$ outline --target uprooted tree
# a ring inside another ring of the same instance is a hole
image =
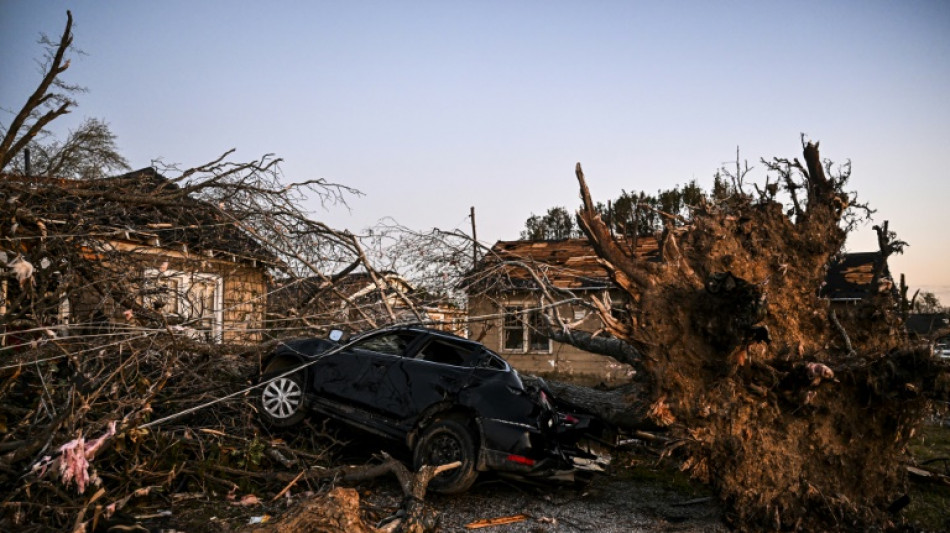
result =
[[[182,487],[236,494],[250,482],[279,494],[296,485],[348,476],[345,470],[310,468],[327,465],[327,456],[297,440],[281,444],[258,435],[242,397],[197,409],[243,388],[255,362],[254,351],[200,344],[162,312],[162,297],[174,286],[148,287],[141,270],[173,268],[149,255],[158,247],[209,251],[199,262],[240,254],[228,247],[252,241],[263,249],[245,261],[264,261],[290,284],[313,283],[322,294],[340,293],[338,282],[359,267],[379,286],[380,282],[359,238],[310,220],[300,203],[303,189],[335,200],[344,189],[320,181],[286,187],[272,158],[237,164],[224,157],[188,170],[100,179],[125,163],[109,154],[112,137],[95,123],[63,144],[37,146],[39,168],[68,175],[0,179],[0,247],[5,254],[2,363],[0,367],[0,480],[3,514],[14,526],[35,521],[59,528],[92,526],[154,488]],[[845,241],[853,199],[845,191],[849,168],[836,172],[820,158],[817,144],[804,144],[804,165],[796,159],[766,162],[777,180],[747,196],[738,168],[733,193],[695,206],[688,224],[657,208],[654,214],[669,221],[661,235],[659,261],[641,261],[616,242],[593,201],[579,166],[577,172],[584,203],[578,221],[614,282],[629,296],[626,313],[616,317],[605,302],[591,301],[610,335],[596,336],[574,330],[552,311],[548,333],[552,338],[614,357],[639,369],[635,386],[585,404],[625,427],[666,427],[669,448],[692,474],[716,487],[739,526],[777,528],[883,525],[885,510],[901,494],[901,453],[932,397],[948,393],[945,373],[925,350],[910,349],[901,333],[899,309],[882,293],[839,317],[817,295],[826,267]],[[61,39],[51,47],[45,77],[5,131],[0,146],[0,171],[8,173],[45,127],[75,104],[57,77],[69,67],[65,54],[72,41],[71,18]],[[437,290],[451,290],[452,278],[445,271],[465,272],[471,244],[457,232],[414,235],[393,227],[389,238],[416,258],[392,258],[392,266],[410,265]],[[64,329],[54,327],[69,303],[90,298],[102,315]],[[278,328],[292,322],[296,331],[318,331],[318,314],[298,308],[293,316],[278,316]],[[180,293],[186,327],[200,325],[200,294]],[[880,226],[882,253],[898,252],[902,243]],[[392,308],[382,318],[362,316],[368,325],[397,320]],[[133,231],[152,213],[154,227]],[[153,422],[178,413],[183,416],[161,426]],[[779,190],[788,194],[787,205],[777,200]]]
[[[840,317],[818,293],[830,262],[841,250],[852,221],[855,198],[845,190],[851,166],[837,168],[820,157],[818,144],[803,140],[803,158],[764,160],[774,182],[747,195],[739,179],[731,196],[695,205],[687,225],[667,213],[657,261],[648,261],[631,254],[598,213],[579,163],[576,169],[583,204],[576,218],[612,281],[628,295],[629,320],[615,317],[608,302],[592,300],[609,336],[573,330],[555,311],[549,315],[550,337],[631,364],[639,371],[635,385],[601,398],[564,390],[569,396],[625,427],[666,427],[670,452],[681,459],[683,469],[714,487],[728,507],[736,525],[753,528],[817,528],[886,525],[888,507],[901,496],[904,485],[903,451],[925,414],[930,400],[947,395],[947,373],[926,349],[911,348],[901,326],[899,307],[885,281],[875,272],[874,285],[881,290]],[[882,255],[898,252],[905,245],[883,226],[877,227]],[[550,302],[564,297],[536,276]],[[780,192],[787,192],[787,205],[777,199]]]

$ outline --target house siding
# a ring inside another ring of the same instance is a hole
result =
[[[550,341],[550,350],[546,353],[531,352],[517,353],[503,350],[503,318],[501,314],[506,305],[524,305],[532,302],[536,305],[536,292],[510,292],[500,299],[494,299],[484,295],[472,296],[469,300],[470,338],[482,343],[505,358],[513,367],[522,372],[585,385],[616,385],[629,382],[633,375],[633,368],[608,357],[588,352],[567,344]],[[601,321],[593,314],[587,313],[576,329],[593,333],[602,327]],[[566,304],[557,307],[560,314],[569,321],[573,320],[582,309],[578,306]]]
[[[223,342],[230,344],[252,344],[262,341],[265,311],[267,302],[266,277],[262,269],[232,264],[218,270],[224,281],[224,289],[223,302],[224,306],[223,333]]]
[[[264,318],[267,301],[266,274],[263,267],[249,262],[235,262],[160,248],[143,246],[121,242],[108,243],[110,259],[103,262],[102,268],[116,272],[116,278],[112,282],[129,290],[129,297],[134,298],[138,304],[142,305],[141,284],[149,271],[160,270],[220,276],[222,283],[221,308],[221,330],[220,341],[226,344],[252,344],[262,341]],[[140,325],[136,318],[128,319],[123,313],[128,306],[115,301],[111,296],[102,296],[93,288],[73,295],[69,300],[70,320],[81,333],[90,334],[102,332],[104,328],[116,330],[124,327]]]

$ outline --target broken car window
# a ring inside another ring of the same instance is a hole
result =
[[[483,348],[476,354],[477,366],[481,368],[490,368],[498,370],[507,370],[507,366],[503,359],[492,351]]]
[[[398,356],[404,356],[407,347],[414,336],[405,332],[398,332],[375,336],[360,342],[356,346],[357,349],[368,350],[381,353]]]
[[[450,343],[437,339],[430,342],[420,353],[420,358],[428,361],[435,362],[457,366],[472,366],[474,362],[472,357],[471,348]]]

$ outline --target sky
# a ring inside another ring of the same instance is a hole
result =
[[[0,123],[7,124],[39,81],[40,33],[59,38],[70,8],[74,17],[75,45],[85,53],[75,57],[64,79],[87,88],[74,112],[55,125],[61,134],[91,116],[108,122],[132,168],[147,167],[157,158],[186,167],[202,164],[235,147],[238,161],[276,153],[287,181],[321,178],[363,191],[345,207],[312,204],[313,218],[356,232],[387,218],[414,229],[470,229],[469,209],[474,206],[479,241],[516,240],[528,217],[558,205],[574,209],[579,203],[574,163],[581,162],[595,200],[607,201],[625,190],[654,192],[694,180],[709,189],[714,171],[739,156],[753,167],[752,177],[765,180],[760,158],[801,157],[801,133],[820,142],[823,157],[852,164],[851,186],[910,247],[890,261],[892,273],[906,273],[909,286],[933,292],[950,305],[950,170],[950,1],[649,2],[485,1],[390,2],[88,1],[0,0],[0,107]],[[849,237],[848,251],[877,250],[874,231],[867,224]]]

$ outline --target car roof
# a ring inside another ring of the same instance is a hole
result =
[[[477,342],[445,331],[427,327],[417,324],[399,324],[361,332],[358,336],[361,337],[379,332],[400,331],[408,331],[420,333],[425,333],[450,339],[476,344],[482,344]]]

